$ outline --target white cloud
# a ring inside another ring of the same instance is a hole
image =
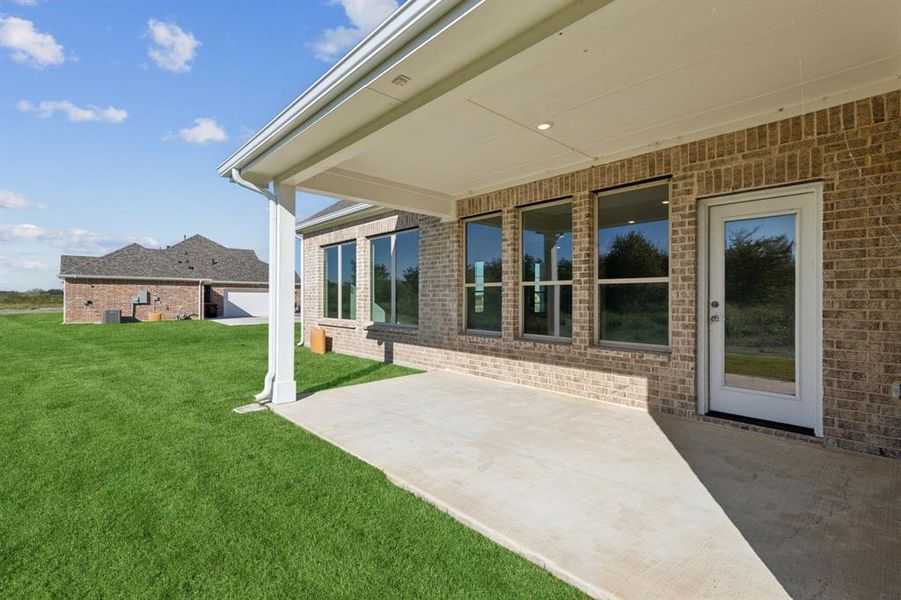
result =
[[[10,56],[17,62],[38,68],[62,64],[66,60],[63,51],[63,46],[57,43],[51,34],[37,31],[31,21],[15,17],[6,17],[0,16],[0,46],[10,50]]]
[[[32,7],[37,5],[38,4],[38,0],[13,0],[15,4],[17,4],[21,6],[25,6]]]
[[[79,107],[67,100],[55,101],[43,101],[36,105],[27,100],[20,100],[16,106],[20,112],[32,112],[42,118],[50,118],[57,112],[63,112],[71,122],[101,122],[117,124],[123,122],[128,116],[127,111],[111,106],[104,108],[94,105],[89,105],[85,107]]]
[[[0,208],[8,208],[12,209],[23,208],[46,208],[46,204],[36,203],[34,202],[24,195],[7,189],[0,188]]]
[[[49,270],[54,267],[49,263],[42,260],[19,259],[0,256],[0,264],[5,270],[14,269],[18,270],[43,271]]]
[[[203,117],[194,120],[195,126],[188,128],[184,128],[175,133],[169,133],[163,138],[167,141],[181,140],[189,143],[202,145],[211,142],[219,142],[224,141],[228,138],[225,130],[212,119]]]
[[[93,232],[78,228],[58,229],[47,229],[31,224],[2,224],[0,228],[0,241],[35,242],[54,246],[68,252],[85,252],[92,253],[105,252],[132,243],[138,243],[145,246],[152,247],[160,245],[153,237],[122,235],[112,235]]]
[[[201,44],[192,34],[184,31],[176,24],[149,19],[147,24],[148,32],[154,43],[148,50],[148,55],[161,68],[178,73],[185,73],[190,71],[192,66],[190,62],[196,57],[196,50]]]
[[[330,4],[340,4],[343,8],[351,27],[341,26],[324,30],[318,39],[308,45],[314,52],[315,56],[321,60],[331,62],[360,41],[387,18],[394,11],[398,8],[397,0],[330,0]]]

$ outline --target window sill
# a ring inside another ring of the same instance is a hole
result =
[[[487,330],[464,330],[458,334],[460,337],[475,338],[502,339],[502,332],[498,332]]]
[[[657,355],[665,355],[667,356],[672,354],[672,350],[671,346],[660,346],[648,344],[601,341],[596,341],[591,347],[606,350],[614,350],[633,353],[641,353]]]
[[[568,346],[572,345],[572,338],[559,337],[523,334],[516,338],[518,341],[535,342],[556,345],[564,345]]]
[[[391,333],[397,333],[411,335],[418,335],[418,325],[410,325],[386,323],[381,323],[369,322],[364,327],[367,331]]]
[[[330,327],[348,329],[356,329],[357,324],[355,320],[349,319],[321,318],[316,321],[317,326],[324,327]]]

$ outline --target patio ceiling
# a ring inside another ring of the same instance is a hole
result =
[[[449,11],[440,22],[396,52],[331,106],[246,159],[241,173],[260,182],[278,179],[312,192],[453,218],[456,199],[682,142],[761,123],[898,88],[901,71],[901,3],[891,0],[872,2],[636,2],[620,0],[575,3],[557,0],[542,2],[464,2]],[[544,121],[554,125],[544,132],[535,127]]]

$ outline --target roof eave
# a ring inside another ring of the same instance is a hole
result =
[[[435,10],[442,7],[452,8],[460,0],[410,0],[399,8],[281,112],[217,167],[220,176],[229,177],[233,168],[240,170],[353,85],[386,57],[404,45],[408,37],[425,30],[442,16],[447,10]]]
[[[313,232],[328,227],[360,219],[361,218],[386,212],[390,212],[390,209],[366,204],[358,204],[323,216],[298,223],[296,227],[296,233],[304,234]]]

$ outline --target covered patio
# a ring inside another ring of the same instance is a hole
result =
[[[901,540],[900,529],[901,462],[818,447],[812,444],[655,414],[460,374],[431,372],[408,377],[323,391],[290,404],[274,405],[272,410],[384,471],[391,480],[595,597],[814,598],[889,598],[901,588]]]

